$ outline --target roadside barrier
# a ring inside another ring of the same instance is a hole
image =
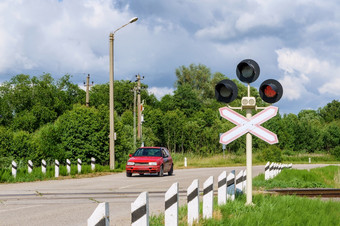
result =
[[[276,176],[284,169],[291,169],[292,167],[292,163],[288,164],[276,163],[272,162],[270,165],[268,161],[265,167],[265,180],[273,179]]]
[[[77,161],[77,165],[78,173],[80,174],[81,173],[82,163],[81,159],[78,158]]]
[[[246,170],[243,170],[242,185],[242,190],[245,194],[246,192],[246,185],[247,179]]]
[[[16,178],[17,170],[17,163],[14,161],[12,161],[12,175],[15,179]]]
[[[70,174],[71,172],[71,163],[69,159],[66,159],[66,162],[67,174]]]
[[[232,170],[231,173],[228,174],[227,181],[227,200],[229,200],[234,201],[235,199],[235,170]]]
[[[55,176],[56,178],[59,177],[59,161],[57,160],[55,160]]]
[[[167,190],[164,197],[165,207],[164,218],[165,216],[165,226],[174,226],[178,225],[179,195],[179,184],[177,181]],[[149,225],[149,195],[146,191],[141,193],[133,203],[131,203],[131,226],[145,226]],[[234,201],[235,197],[235,187],[242,186],[244,177],[244,170],[241,170],[236,178],[238,178],[235,186],[235,170],[232,170],[226,178],[226,171],[223,171],[218,178],[218,192],[219,200],[225,200],[226,194],[230,194],[228,200]],[[199,180],[195,179],[187,189],[187,221],[188,225],[192,225],[198,223],[199,219]],[[203,183],[203,218],[212,218],[213,210],[213,193],[214,179],[212,175]],[[100,203],[88,220],[88,226],[99,225],[110,225],[109,214],[109,203]],[[219,202],[218,205],[226,204],[226,202]]]
[[[45,174],[46,174],[46,162],[43,158],[41,168],[42,169],[42,173]]]
[[[197,179],[196,178],[188,188],[187,191],[187,197],[188,215],[187,220],[188,218],[188,224],[191,225],[196,221],[198,221],[199,217],[199,180]]]
[[[213,196],[214,198],[213,191],[213,176],[210,176],[203,184],[203,218],[210,219],[208,218],[212,218],[213,210]],[[226,189],[225,192],[226,194]]]
[[[15,177],[16,177],[17,173],[17,164],[13,159],[12,164],[12,176]],[[54,164],[55,168],[55,177],[59,177],[59,168],[60,164],[58,160],[55,160]],[[41,172],[44,174],[46,174],[46,170],[47,166],[46,160],[42,159],[41,162]],[[71,161],[68,159],[66,159],[66,164],[67,174],[70,175],[71,173]],[[29,174],[33,172],[33,162],[30,160],[28,160],[27,168]],[[80,175],[82,168],[82,160],[78,158],[77,161],[77,170]],[[95,162],[96,162],[95,158],[92,157],[91,160],[91,170],[94,171],[95,171]]]
[[[237,174],[236,179],[236,194],[242,193],[243,185],[243,170],[242,170]]]
[[[135,201],[131,205],[131,225],[134,226],[148,226],[149,224],[149,201],[148,192],[142,192]]]
[[[110,225],[109,212],[109,204],[108,202],[104,202],[99,204],[93,213],[87,221],[87,225],[90,226],[108,226]]]
[[[226,171],[223,171],[218,177],[218,205],[222,205],[226,204],[227,196],[227,176]]]
[[[270,166],[270,162],[267,162],[266,166],[265,164],[265,180],[268,180],[269,178],[269,173],[270,171],[269,170]]]
[[[95,169],[95,160],[96,162],[95,158],[91,157],[91,170],[94,171]]]
[[[33,164],[31,160],[28,160],[28,173],[32,173],[33,168]]]
[[[165,194],[165,226],[169,226],[178,225],[178,221],[179,195],[179,186],[178,181],[171,186]]]

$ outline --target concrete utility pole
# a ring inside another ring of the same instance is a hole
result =
[[[138,120],[137,139],[140,140],[141,140],[141,111],[142,113],[141,104],[141,94],[140,96],[141,90],[141,80],[144,79],[144,76],[141,77],[138,73],[137,78],[137,106],[138,110],[137,114]]]
[[[91,85],[90,82],[90,74],[88,74],[86,84],[84,81],[84,84],[86,88],[86,106],[89,107],[90,98],[89,96],[89,92],[90,86],[94,85],[93,84],[93,80]]]
[[[109,144],[110,154],[110,169],[115,169],[115,161],[114,142],[115,138],[114,123],[114,36],[117,31],[131,23],[132,23],[138,20],[138,18],[134,17],[127,23],[115,30],[114,32],[110,33],[110,52],[109,50],[110,58],[110,63],[109,68],[110,68],[109,72],[110,76],[110,125]]]
[[[132,150],[136,150],[136,97],[137,87],[135,87],[133,88],[134,96],[133,112],[133,120],[134,136],[134,149]]]

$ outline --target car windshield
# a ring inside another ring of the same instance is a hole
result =
[[[132,155],[135,156],[151,156],[160,157],[162,156],[161,151],[161,149],[153,148],[140,148]]]

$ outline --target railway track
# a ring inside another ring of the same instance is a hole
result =
[[[336,198],[340,198],[340,189],[322,188],[316,188],[314,189],[274,189],[268,190],[266,191],[273,194],[288,195],[306,196],[309,197],[325,197],[330,198],[334,197]]]

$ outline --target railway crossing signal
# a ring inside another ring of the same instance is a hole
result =
[[[280,100],[282,96],[283,92],[283,89],[281,84],[277,81],[273,79],[269,79],[265,81],[260,85],[259,92],[260,96],[265,102],[270,103],[274,103]]]
[[[220,81],[215,87],[215,96],[218,101],[226,103],[229,103],[236,99],[238,94],[238,89],[236,85],[233,81],[225,79],[225,80]]]
[[[276,134],[260,126],[264,122],[275,116],[277,114],[278,108],[273,106],[267,107],[256,107],[256,98],[250,96],[250,84],[258,79],[260,72],[260,67],[254,60],[246,59],[239,63],[236,68],[236,74],[239,80],[248,84],[248,96],[241,98],[241,107],[232,107],[228,106],[219,109],[221,116],[237,125],[235,127],[220,136],[220,143],[225,144],[226,145],[245,134],[246,134],[246,146],[247,174],[247,187],[246,185],[247,199],[246,204],[252,204],[252,134],[271,144],[279,143]],[[268,79],[261,84],[259,90],[260,97],[266,102],[271,104],[279,101],[283,93],[282,85],[277,81],[273,79]],[[236,84],[230,80],[221,80],[215,87],[215,97],[220,102],[229,103],[236,99],[238,92]],[[246,117],[232,110],[233,109],[246,110]],[[264,110],[253,116],[252,115],[252,110],[258,110],[262,109]]]
[[[227,107],[220,108],[219,110],[222,117],[232,122],[237,126],[225,133],[221,135],[220,139],[220,143],[227,145],[236,139],[245,134],[249,132],[267,142],[270,144],[278,143],[277,135],[259,125],[275,116],[277,113],[278,107],[270,106],[259,113],[255,115],[249,119]]]

